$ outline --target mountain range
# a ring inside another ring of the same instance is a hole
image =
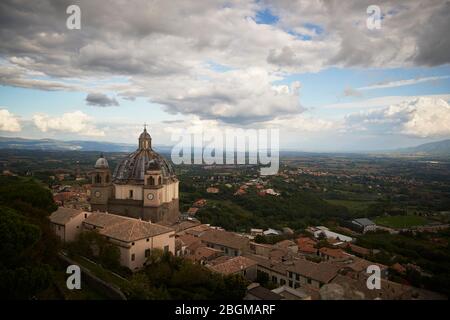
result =
[[[30,139],[18,138],[0,137],[0,149],[13,149],[36,150],[43,150],[62,151],[66,150],[77,151],[121,152],[131,152],[136,150],[136,145],[132,144],[106,142],[88,141],[80,141],[76,140],[72,141],[64,141],[52,139]],[[450,155],[450,139],[422,144],[414,147],[403,148],[392,150],[382,152],[388,154],[406,154],[429,155]],[[158,145],[154,147],[160,152],[170,153],[171,146]]]

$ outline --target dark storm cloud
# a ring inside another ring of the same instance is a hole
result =
[[[104,94],[100,93],[89,93],[86,98],[87,105],[94,106],[106,107],[109,106],[119,106],[119,104],[115,98],[110,98]]]

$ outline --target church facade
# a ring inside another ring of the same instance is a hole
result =
[[[145,127],[139,138],[139,146],[137,150],[129,155],[119,163],[112,174],[109,167],[107,159],[102,155],[96,162],[94,169],[90,174],[92,180],[90,204],[92,211],[103,211],[153,222],[166,223],[170,224],[179,221],[179,182],[175,175],[172,165],[167,160],[152,149],[152,139]]]

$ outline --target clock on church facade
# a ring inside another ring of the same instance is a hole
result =
[[[165,222],[172,223],[179,220],[179,182],[174,173],[172,166],[167,160],[152,149],[150,133],[145,128],[139,137],[139,146],[137,150],[124,158],[115,169],[112,175],[107,161],[103,155],[97,160],[93,170],[90,174],[92,179],[91,196],[90,202],[92,211],[104,211],[154,222]]]

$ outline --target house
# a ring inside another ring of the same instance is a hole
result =
[[[266,194],[275,196],[279,196],[281,194],[277,192],[272,189],[266,189],[265,192]]]
[[[274,246],[274,247],[289,251],[289,252],[293,253],[297,253],[298,251],[298,247],[296,243],[294,241],[290,240],[283,240],[279,242],[277,242]]]
[[[288,284],[290,287],[297,288],[307,286],[318,289],[323,285],[329,283],[337,275],[339,270],[339,266],[331,263],[324,262],[320,263],[316,263],[309,261],[305,259],[293,260],[293,264],[287,267],[288,275]]]
[[[272,292],[281,296],[282,296],[282,300],[311,300],[311,296],[307,291],[300,288],[294,289],[288,286],[284,285],[275,289],[271,290]]]
[[[283,298],[284,297],[268,289],[263,287],[258,283],[251,283],[247,288],[247,292],[245,298],[244,296],[244,300],[282,300]]]
[[[353,230],[361,233],[365,233],[371,231],[375,231],[377,228],[376,224],[372,221],[366,218],[358,218],[360,219],[355,219],[351,221],[351,224],[347,225]]]
[[[216,194],[219,193],[220,190],[218,188],[214,187],[208,187],[206,190],[207,194],[208,193]]]
[[[79,233],[82,231],[82,223],[91,213],[80,210],[60,207],[50,215],[50,219],[51,225],[56,235],[64,242],[70,241],[74,241]]]
[[[314,237],[318,239],[322,236],[326,238],[327,239],[335,239],[344,242],[352,242],[353,238],[334,232],[330,231],[327,227],[321,226],[317,226],[319,227],[312,228],[311,230],[313,233]]]
[[[211,248],[218,249],[224,252],[225,255],[232,256],[238,256],[249,249],[249,239],[232,232],[221,230],[212,229],[203,233],[200,237],[201,241]]]
[[[342,250],[340,249],[331,248],[325,247],[323,247],[318,250],[318,255],[326,260],[339,259],[347,258],[351,256],[350,255]]]
[[[192,249],[189,250],[190,253],[185,257],[195,262],[199,263],[203,265],[207,264],[208,262],[217,258],[223,254],[221,250],[210,248],[206,246],[203,245],[199,246],[191,246]]]
[[[250,231],[251,236],[263,235],[263,229],[261,229],[251,228]]]
[[[306,254],[316,254],[318,249],[316,248],[315,247],[315,246],[317,242],[314,240],[308,237],[301,237],[297,239],[297,244],[299,252]]]
[[[253,281],[257,278],[257,263],[249,258],[242,256],[237,256],[225,260],[225,261],[216,264],[208,265],[207,266],[209,269],[215,272],[220,273],[224,275],[239,274],[248,280]]]
[[[175,254],[175,232],[173,229],[157,224],[141,220],[107,213],[96,212],[90,214],[83,222],[83,230],[95,230],[120,249],[120,264],[134,271],[142,268],[145,264],[147,259],[150,255],[151,250],[158,249]]]
[[[266,230],[262,233],[267,236],[276,235],[281,235],[282,233],[280,231],[270,228]]]

